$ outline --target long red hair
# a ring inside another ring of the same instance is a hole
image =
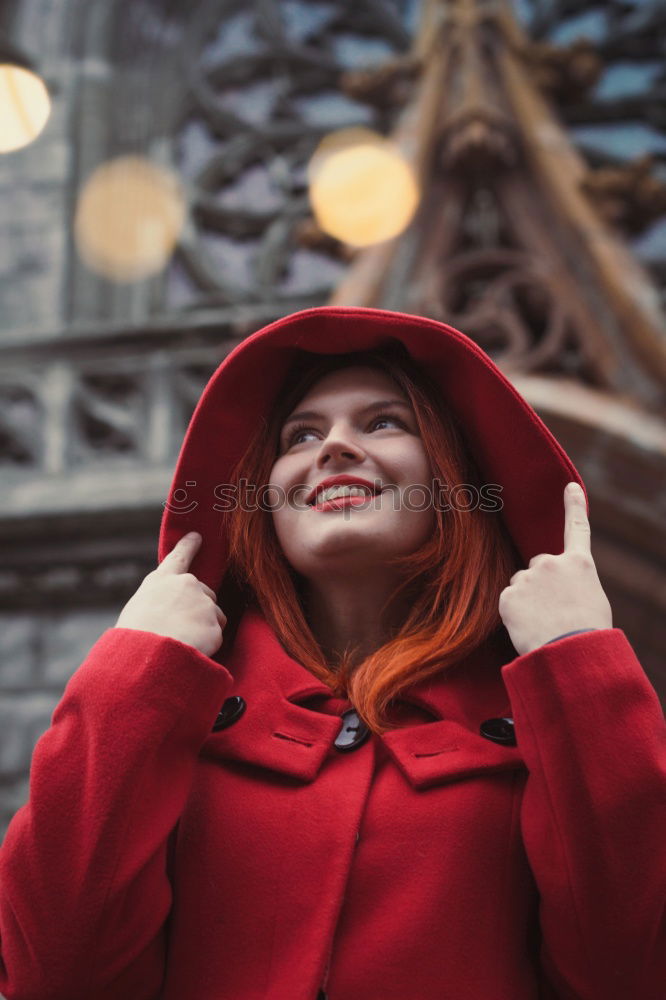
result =
[[[357,663],[354,649],[347,648],[334,663],[327,663],[305,617],[302,582],[282,553],[269,510],[242,510],[240,505],[229,513],[230,553],[228,571],[244,590],[247,601],[255,602],[287,652],[340,696],[348,697],[371,731],[381,734],[392,727],[386,711],[400,691],[459,662],[502,624],[498,610],[499,595],[521,562],[499,513],[474,509],[436,509],[436,531],[420,549],[392,561],[401,569],[401,582],[385,604],[387,608],[397,595],[409,596],[409,615],[385,644]],[[260,428],[234,470],[230,481],[266,485],[278,453],[280,429],[287,415],[320,377],[339,368],[361,365],[378,368],[390,376],[412,404],[433,476],[446,484],[470,484],[479,489],[483,485],[460,426],[441,400],[441,393],[400,342],[391,337],[377,350],[318,356],[302,350],[297,357],[269,420]]]

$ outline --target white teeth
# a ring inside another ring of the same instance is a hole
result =
[[[360,486],[335,485],[320,492],[315,499],[315,503],[321,503],[335,498],[347,496],[367,496],[371,495],[369,490]]]

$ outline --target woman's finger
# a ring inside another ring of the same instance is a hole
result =
[[[154,572],[160,575],[187,573],[190,566],[202,542],[202,536],[196,532],[190,532],[181,538],[159,564]]]

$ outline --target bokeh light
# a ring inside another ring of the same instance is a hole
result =
[[[405,229],[415,213],[419,200],[419,187],[411,167],[395,144],[367,128],[352,128],[333,133],[325,138],[314,153],[308,168],[309,191],[312,208],[319,227],[328,234],[352,246],[364,247],[390,239]]]
[[[49,93],[42,79],[36,74],[28,69],[9,63],[0,63],[0,153],[8,153],[24,147],[36,139],[43,130],[50,115],[51,101]]]
[[[106,162],[96,169],[88,179],[79,197],[74,224],[75,241],[79,254],[89,269],[117,283],[133,283],[152,276],[164,268],[174,249],[185,222],[185,201],[178,178],[169,171],[138,155],[128,155]]]

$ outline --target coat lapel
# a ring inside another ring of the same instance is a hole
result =
[[[247,706],[241,717],[228,728],[210,734],[202,747],[201,755],[209,759],[223,759],[259,766],[308,783],[316,777],[340,730],[340,719],[333,715],[312,711],[295,703],[293,699],[320,694],[331,695],[332,691],[287,654],[261,613],[253,607],[243,613],[231,651],[224,664],[235,680],[228,696],[242,696]]]
[[[235,680],[228,696],[241,696],[247,708],[232,726],[210,734],[201,748],[201,757],[258,766],[305,783],[314,781],[328,755],[336,752],[334,743],[341,730],[341,712],[351,704],[343,699],[333,700],[340,714],[314,710],[299,703],[320,695],[330,704],[333,692],[286,652],[257,608],[248,608],[241,619],[232,649],[224,663]],[[384,746],[410,784],[417,789],[493,772],[525,767],[519,746],[503,746],[480,736],[479,726],[485,719],[511,715],[510,703],[501,678],[501,664],[506,661],[507,648],[503,641],[491,640],[439,677],[414,684],[402,694],[394,716],[401,726],[382,736]]]
[[[383,738],[385,746],[402,772],[414,788],[423,789],[436,785],[491,773],[525,767],[519,747],[504,746],[491,742],[454,721],[443,720],[438,722],[402,730],[394,730],[385,734]]]

